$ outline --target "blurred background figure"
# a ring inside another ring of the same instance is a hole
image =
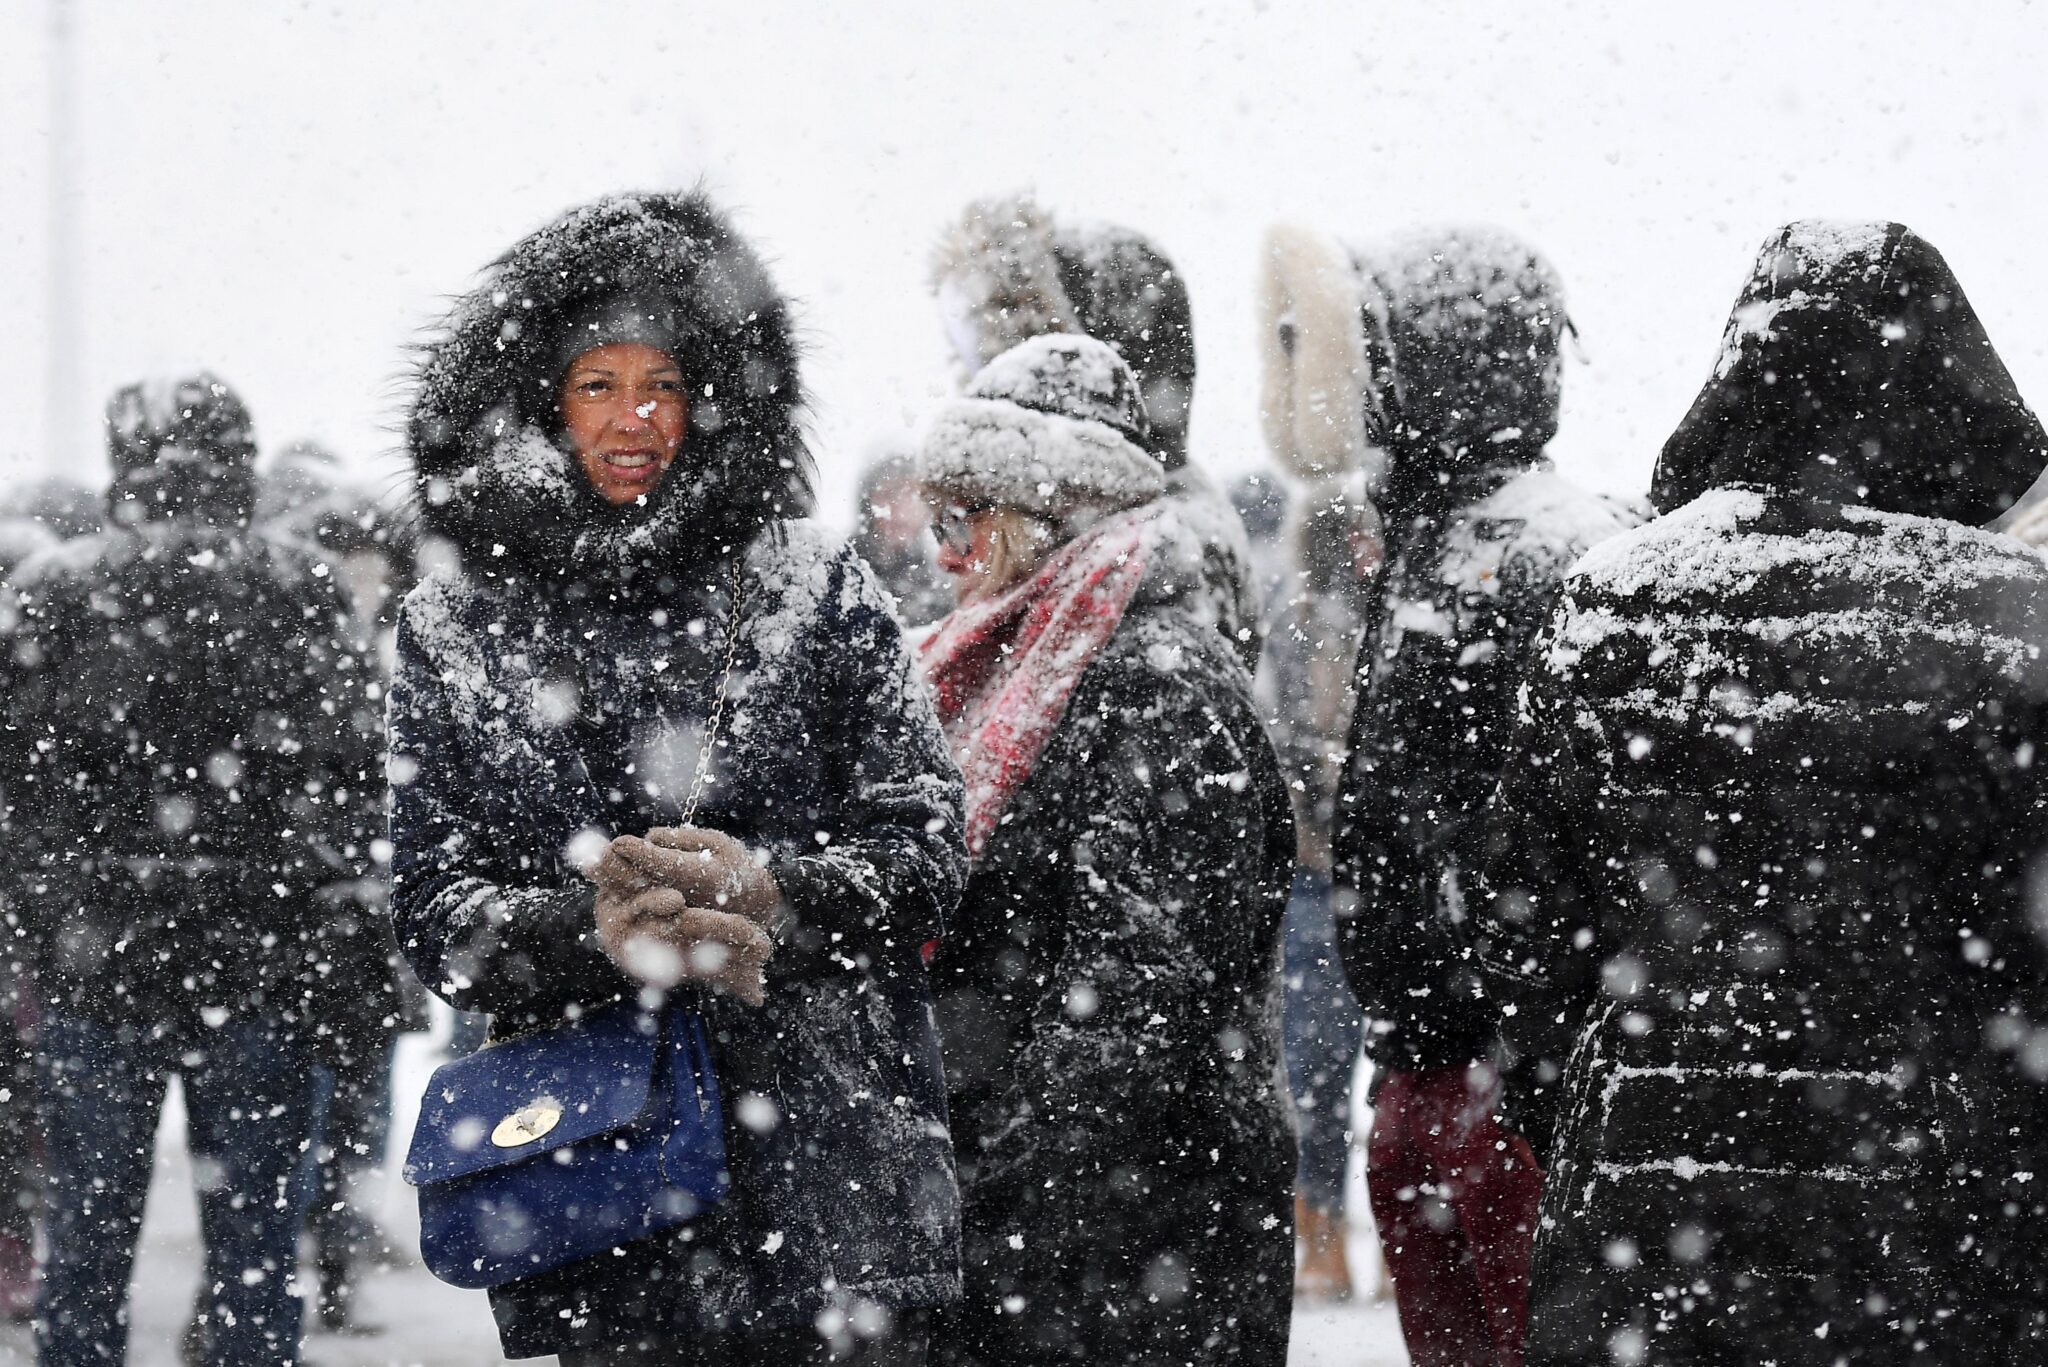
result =
[[[106,506],[103,494],[87,486],[60,476],[50,476],[26,482],[0,495],[0,523],[21,520],[37,524],[61,540],[77,538],[102,530],[106,521]]]
[[[108,404],[109,526],[17,569],[10,586],[4,646],[11,810],[5,845],[14,898],[31,948],[42,1012],[36,1062],[46,1151],[44,1258],[35,1337],[45,1367],[124,1359],[128,1287],[167,1084],[177,1074],[185,1102],[205,1247],[198,1357],[215,1363],[296,1363],[302,1312],[294,1289],[303,1156],[313,1137],[312,1073],[335,993],[355,992],[337,910],[368,872],[367,788],[378,787],[379,725],[345,605],[325,565],[288,542],[252,533],[255,443],[246,406],[224,382],[203,373],[120,389]]]
[[[1262,706],[1293,797],[1297,832],[1297,864],[1284,927],[1283,976],[1284,1053],[1297,1136],[1297,1296],[1312,1300],[1343,1300],[1353,1292],[1344,1191],[1355,1131],[1351,1111],[1352,1082],[1361,1051],[1362,1015],[1339,961],[1331,901],[1332,828],[1353,700],[1354,665],[1363,628],[1363,609],[1381,558],[1375,520],[1362,495],[1362,480],[1322,479],[1309,485],[1290,519],[1277,498],[1245,516],[1256,558],[1270,517],[1272,544],[1285,551],[1268,602],[1266,650],[1259,681]],[[1285,491],[1271,476],[1260,482]]]
[[[372,863],[364,878],[324,888],[319,896],[327,921],[329,990],[322,995],[327,1008],[315,1028],[314,1116],[318,1139],[307,1154],[307,1223],[319,1285],[316,1309],[320,1327],[336,1332],[371,1333],[379,1328],[361,1317],[356,1293],[365,1264],[389,1265],[398,1259],[389,1237],[376,1223],[373,1174],[382,1166],[389,1134],[392,1062],[398,1034],[426,1027],[425,993],[403,964],[390,933],[385,869]],[[386,660],[392,612],[415,578],[410,538],[402,520],[348,475],[332,451],[313,441],[290,443],[258,465],[254,521],[258,533],[290,543],[327,566],[348,601],[352,635],[367,659]],[[364,785],[359,795],[362,828],[377,831],[383,823],[382,785]]]
[[[1470,952],[1466,901],[1485,835],[1478,818],[1505,758],[1528,652],[1567,567],[1591,546],[1641,520],[1637,510],[1581,490],[1557,474],[1545,450],[1556,432],[1567,316],[1561,281],[1541,254],[1499,229],[1456,226],[1416,230],[1355,250],[1298,228],[1274,229],[1261,282],[1268,433],[1275,452],[1304,477],[1362,471],[1386,543],[1356,665],[1356,697],[1334,811],[1332,903],[1344,972],[1371,1022],[1365,1043],[1375,1065],[1366,1181],[1410,1355],[1424,1367],[1519,1367],[1541,1171],[1529,1144],[1501,1118],[1498,1013],[1480,991]]]
[[[338,570],[363,640],[381,639],[392,630],[396,603],[418,578],[418,541],[402,497],[385,500],[348,474],[332,451],[317,442],[302,440],[288,444],[259,466],[254,524],[268,534],[293,540],[315,550]]]
[[[1166,558],[1157,569],[1187,582],[1190,605],[1223,635],[1248,669],[1255,669],[1259,655],[1257,598],[1244,531],[1222,491],[1190,457],[1189,429],[1196,374],[1191,306],[1185,280],[1159,246],[1133,229],[1104,223],[1058,221],[1027,194],[971,202],[943,235],[933,254],[932,280],[941,319],[963,382],[1019,341],[1052,332],[1080,332],[1107,343],[1135,374],[1153,429],[1157,458],[1167,478]]]
[[[36,1005],[22,915],[10,895],[0,907],[0,1040],[5,1052],[0,1057],[0,1318],[21,1323],[32,1314],[35,1294],[33,1239],[38,1201],[40,1138],[33,1116],[33,1057]],[[60,535],[34,516],[0,511],[0,582],[11,576],[16,567],[47,548],[60,544]],[[12,768],[0,774],[0,810],[10,799]],[[8,662],[0,656],[0,695],[4,695]],[[12,613],[12,605],[0,601],[0,614]]]
[[[1226,493],[1245,533],[1252,581],[1262,628],[1270,622],[1274,609],[1291,596],[1292,561],[1284,539],[1292,498],[1288,485],[1273,472],[1258,470],[1236,477]]]
[[[911,628],[927,625],[952,610],[953,595],[935,561],[936,544],[930,532],[930,510],[916,481],[910,448],[886,449],[871,457],[859,480],[854,547],[896,602],[899,621]]]

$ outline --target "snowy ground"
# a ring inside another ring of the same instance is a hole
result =
[[[483,1293],[447,1287],[412,1260],[406,1266],[369,1276],[364,1289],[367,1317],[386,1331],[373,1337],[348,1338],[314,1332],[306,1342],[308,1367],[498,1367],[495,1333]],[[130,1359],[132,1367],[176,1367],[178,1339],[196,1286],[199,1261],[197,1215],[182,1135],[182,1114],[174,1096],[158,1139],[159,1165],[147,1208],[143,1243],[136,1272]],[[1359,1301],[1345,1306],[1297,1306],[1290,1367],[1402,1367],[1406,1362],[1390,1302]],[[399,1114],[393,1118],[400,1144],[411,1129],[414,1099],[433,1060],[430,1040],[417,1034],[402,1041],[398,1072]],[[413,1238],[411,1195],[394,1177],[384,1193],[385,1226]],[[27,1367],[34,1357],[26,1327],[0,1326],[0,1367]],[[1353,1239],[1352,1262],[1363,1280],[1375,1256],[1367,1239]]]

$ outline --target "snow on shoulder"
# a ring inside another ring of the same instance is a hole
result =
[[[1924,581],[1935,591],[1959,591],[2002,581],[2033,581],[2041,575],[2041,559],[2009,536],[1941,519],[1853,506],[1840,508],[1841,526],[1765,530],[1768,495],[1758,488],[1724,487],[1711,490],[1652,523],[1598,545],[1579,562],[1567,583],[1567,592],[1585,589],[1622,596],[1647,595],[1654,601],[1669,603],[1753,592],[1767,577],[1798,568],[1817,582],[1837,577],[1876,585],[1897,580]]]

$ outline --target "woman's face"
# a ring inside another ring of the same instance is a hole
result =
[[[1000,508],[963,505],[938,495],[931,501],[933,530],[938,544],[937,566],[952,579],[956,602],[962,604],[1001,592],[1028,574],[1048,543],[1045,527],[1028,516]]]
[[[677,456],[687,428],[688,404],[683,373],[669,353],[644,343],[612,343],[583,352],[569,365],[558,401],[564,429],[582,472],[602,499],[615,506],[630,503],[653,492]]]

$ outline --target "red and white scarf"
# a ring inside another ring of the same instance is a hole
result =
[[[1109,517],[1059,549],[1025,580],[998,595],[962,606],[942,620],[919,647],[919,659],[934,689],[939,717],[966,786],[965,842],[971,858],[978,859],[1007,806],[1031,774],[1059,724],[1082,673],[1114,633],[1143,578],[1156,541],[1157,504]]]

